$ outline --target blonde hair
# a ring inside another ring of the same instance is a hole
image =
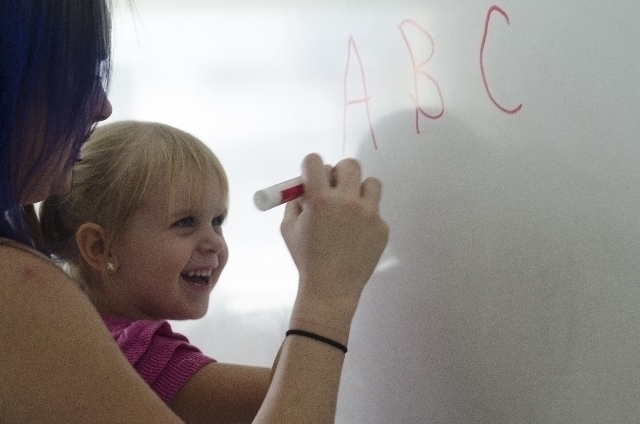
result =
[[[148,191],[158,183],[170,188],[167,194],[169,204],[173,201],[175,183],[179,176],[185,174],[188,179],[190,194],[197,187],[203,187],[211,181],[218,181],[228,205],[228,181],[223,167],[211,150],[195,137],[183,131],[164,124],[133,121],[122,121],[99,127],[81,149],[80,161],[74,168],[72,187],[68,194],[50,197],[41,204],[40,214],[43,237],[54,255],[68,265],[71,276],[85,289],[91,284],[95,273],[82,259],[75,242],[75,233],[82,224],[91,222],[99,225],[106,231],[105,252],[109,252],[126,230],[129,220],[142,204]]]

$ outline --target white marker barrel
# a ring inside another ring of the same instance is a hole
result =
[[[300,197],[304,191],[301,177],[298,177],[258,191],[254,195],[254,202],[260,211],[265,211],[272,208]]]

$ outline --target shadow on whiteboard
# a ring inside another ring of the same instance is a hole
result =
[[[639,313],[635,312],[640,304],[638,223],[628,226],[636,211],[619,211],[618,191],[600,170],[589,176],[562,162],[547,150],[548,140],[521,139],[449,115],[424,125],[422,134],[415,133],[415,112],[400,111],[374,124],[379,144],[376,151],[365,136],[358,154],[365,174],[379,177],[383,184],[382,214],[391,227],[390,240],[379,267],[366,288],[354,320],[338,405],[338,423],[445,423],[612,422],[638,413],[637,389],[640,378],[637,365]]]

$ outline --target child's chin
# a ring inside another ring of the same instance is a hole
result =
[[[70,170],[63,176],[61,176],[52,183],[51,190],[51,194],[59,195],[67,193],[70,191],[72,183],[72,171]]]
[[[204,308],[204,310],[192,311],[187,312],[183,314],[177,315],[171,318],[167,318],[170,320],[181,321],[192,320],[196,320],[202,318],[206,315],[208,308]]]

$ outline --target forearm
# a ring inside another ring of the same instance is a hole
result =
[[[344,357],[344,353],[336,348],[318,341],[304,337],[290,336],[284,340],[279,360],[272,382],[264,402],[253,423],[296,423],[307,422],[317,424],[334,422],[338,390]]]
[[[325,166],[317,155],[308,155],[303,162],[302,173],[305,190],[303,197],[287,204],[281,230],[300,274],[298,293],[289,328],[316,334],[341,344],[337,346],[302,335],[290,335],[284,342],[277,368],[266,398],[256,418],[255,423],[334,423],[338,391],[345,354],[340,345],[347,346],[351,323],[362,291],[377,263],[388,238],[388,228],[378,213],[381,191],[379,182],[373,178],[362,181],[359,164],[352,160],[343,160],[333,168]]]
[[[260,423],[333,423],[335,418],[337,395],[345,354],[338,348],[314,339],[297,335],[286,337],[278,353],[272,374],[272,381],[269,391],[255,422]],[[348,342],[350,326],[356,305],[350,305],[343,309],[335,305],[328,305],[314,299],[306,293],[299,293],[292,312],[289,328],[308,331],[336,341],[346,346]]]

